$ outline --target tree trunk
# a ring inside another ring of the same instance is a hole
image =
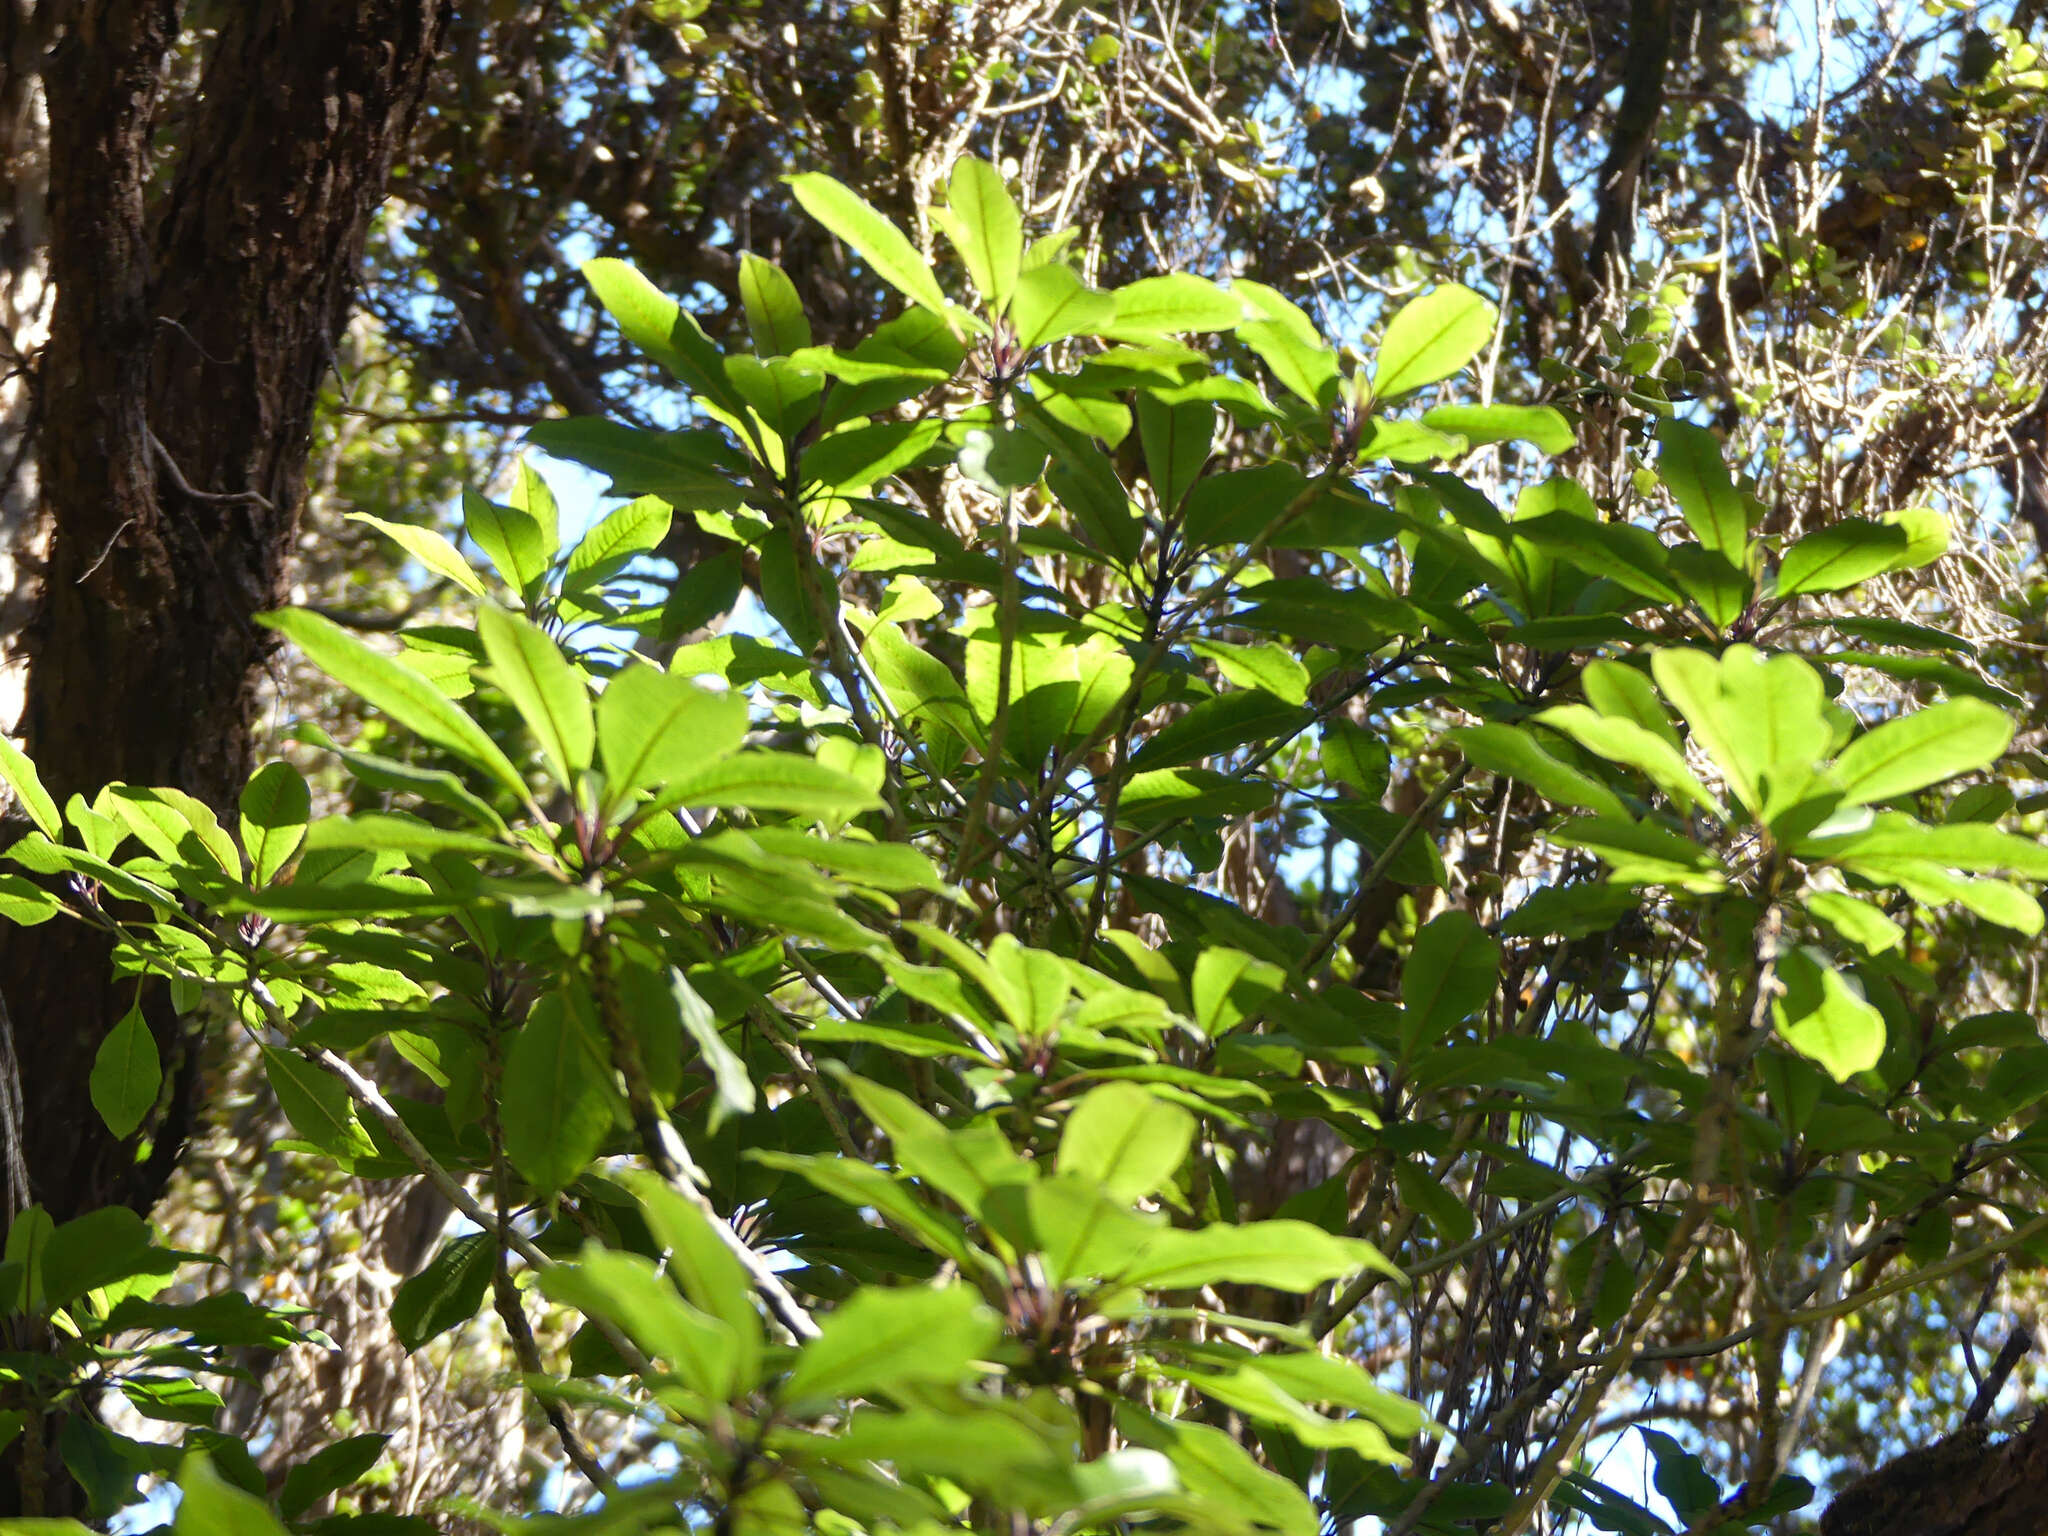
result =
[[[115,781],[180,787],[219,809],[231,807],[248,770],[257,676],[269,648],[252,616],[280,604],[304,488],[311,413],[354,293],[367,228],[419,103],[453,0],[275,0],[225,7],[191,113],[158,143],[164,78],[181,19],[178,0],[1,0],[0,111],[42,90],[47,102],[47,207],[20,212],[21,186],[0,243],[45,228],[44,268],[55,293],[27,407],[39,469],[34,517],[48,545],[35,613],[19,651],[28,666],[20,734],[58,803]],[[11,1022],[25,1124],[3,1127],[25,1165],[30,1195],[59,1221],[110,1203],[146,1208],[161,1190],[193,1114],[197,1075],[165,996],[144,994],[144,1009],[168,1062],[184,1061],[146,1162],[108,1134],[88,1099],[88,1073],[103,1035],[138,999],[134,981],[109,986],[108,941],[78,924],[0,930],[0,999]],[[12,1476],[0,1488],[0,1516],[23,1513]],[[60,1470],[48,1481],[53,1504],[71,1487]]]

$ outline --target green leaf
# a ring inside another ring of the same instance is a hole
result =
[[[361,1480],[375,1465],[392,1437],[388,1434],[374,1433],[351,1436],[327,1445],[288,1471],[278,1497],[279,1510],[288,1519],[298,1519],[320,1500]]]
[[[1190,274],[1174,273],[1140,279],[1115,290],[1115,323],[1110,335],[1138,343],[1167,334],[1226,331],[1239,324],[1243,311],[1240,301],[1208,280]]]
[[[631,664],[614,676],[599,697],[595,715],[598,752],[604,768],[607,796],[616,805],[638,790],[657,790],[694,772],[706,764],[739,751],[749,722],[745,695],[734,691],[713,692],[649,664]]]
[[[583,265],[582,275],[630,344],[664,367],[695,394],[729,412],[739,414],[742,404],[725,379],[722,356],[695,320],[627,263],[613,258],[598,258]]]
[[[820,173],[806,173],[787,178],[796,199],[809,215],[862,257],[874,274],[918,304],[943,317],[950,311],[929,262],[891,222],[853,191],[832,178]]]
[[[1463,369],[1492,339],[1497,317],[1495,305],[1459,284],[1445,284],[1403,306],[1388,323],[1378,350],[1372,384],[1375,397],[1391,399],[1441,380]]]
[[[1902,947],[1905,941],[1905,931],[1871,902],[1843,892],[1817,890],[1806,893],[1802,901],[1809,914],[1824,923],[1837,934],[1874,956]]]
[[[1639,668],[1617,661],[1603,658],[1588,662],[1581,675],[1581,685],[1588,703],[1605,716],[1628,720],[1662,739],[1675,750],[1682,752],[1683,743],[1647,676]]]
[[[532,732],[559,785],[569,789],[592,762],[596,732],[588,689],[581,671],[564,657],[558,645],[529,621],[488,604],[478,609],[477,628],[497,681]]]
[[[1138,1083],[1107,1083],[1090,1090],[1072,1110],[1061,1136],[1057,1168],[1062,1176],[1077,1176],[1101,1184],[1113,1199],[1128,1204],[1151,1196],[1171,1181],[1185,1158],[1197,1127],[1194,1117],[1185,1110],[1164,1101]]]
[[[1328,410],[1335,404],[1341,377],[1337,354],[1316,340],[1312,327],[1306,338],[1297,327],[1281,320],[1263,319],[1241,322],[1236,333],[1239,339],[1264,361],[1276,380],[1306,403],[1319,410]]]
[[[156,1043],[138,1008],[132,1008],[102,1040],[88,1081],[91,1100],[115,1138],[124,1139],[134,1132],[157,1100],[162,1082],[162,1071]]]
[[[1143,544],[1143,527],[1131,513],[1128,495],[1107,455],[1089,438],[1057,421],[1035,400],[1019,400],[1020,420],[1024,430],[1044,444],[1050,456],[1045,475],[1046,482],[1096,549],[1121,559],[1134,560]]]
[[[1576,444],[1575,432],[1566,417],[1553,407],[1504,404],[1483,405],[1447,405],[1427,411],[1422,418],[1423,424],[1440,432],[1463,437],[1473,447],[1506,441],[1526,441],[1550,455],[1566,453]]]
[[[758,1380],[764,1336],[747,1273],[720,1233],[714,1230],[706,1214],[651,1173],[633,1172],[622,1175],[620,1180],[640,1199],[649,1229],[663,1248],[667,1268],[694,1306],[726,1324],[739,1344],[737,1379],[746,1384]]]
[[[901,1393],[904,1389],[965,1385],[976,1373],[977,1363],[989,1358],[997,1348],[1001,1331],[996,1316],[970,1287],[955,1284],[941,1288],[909,1287],[894,1290],[865,1286],[825,1318],[818,1338],[805,1344],[782,1390],[782,1400],[792,1403],[833,1403],[855,1398]]]
[[[1717,630],[1728,631],[1747,609],[1754,592],[1754,583],[1745,571],[1738,570],[1725,554],[1688,542],[1669,550],[1669,566],[1682,591]]]
[[[1786,654],[1767,656],[1751,646],[1731,646],[1718,660],[1702,650],[1662,649],[1652,657],[1652,670],[1661,689],[1678,707],[1735,792],[1759,819],[1769,821],[1779,810],[1797,803],[1833,740],[1821,676],[1801,658]]]
[[[1440,914],[1418,932],[1401,976],[1404,1056],[1443,1039],[1462,1021],[1484,1008],[1498,984],[1501,946],[1466,913],[1451,911]]]
[[[331,621],[301,609],[290,609],[257,616],[259,622],[286,635],[326,674],[416,734],[479,767],[523,799],[527,794],[525,781],[485,731],[429,681],[405,665],[366,646]]]
[[[2005,712],[1980,700],[1964,698],[1942,702],[1881,724],[1850,742],[1835,761],[1835,782],[1841,787],[1843,805],[1858,805],[1887,800],[1994,764],[2010,744],[2015,726]]]
[[[1324,1282],[1371,1269],[1401,1280],[1402,1272],[1370,1243],[1360,1239],[1336,1236],[1307,1223],[1289,1220],[1269,1220],[1238,1226],[1219,1223],[1196,1230],[1160,1229],[1112,1276],[1124,1285],[1161,1290],[1191,1289],[1218,1283],[1260,1285],[1300,1294]]]
[[[1087,286],[1071,267],[1056,263],[1025,272],[1018,278],[1008,312],[1021,346],[1032,350],[1065,337],[1102,335],[1116,323],[1117,303],[1113,294]]]
[[[1135,667],[1125,650],[1099,634],[1077,644],[1060,634],[1021,635],[1013,651],[1009,681],[1011,694],[1005,745],[1010,756],[1028,771],[1037,772],[1053,753],[1067,751],[1100,728],[1130,683]],[[971,641],[966,648],[966,692],[984,726],[994,721],[1001,674],[1001,645],[993,637]]]
[[[1325,776],[1352,788],[1365,800],[1377,803],[1385,793],[1391,777],[1391,752],[1384,738],[1341,718],[1324,725],[1319,760]]]
[[[727,1115],[750,1115],[756,1107],[756,1092],[745,1064],[722,1037],[716,1015],[689,982],[681,969],[671,966],[668,975],[668,992],[680,1027],[698,1047],[700,1060],[711,1072],[716,1092],[708,1118],[708,1130],[715,1135]]]
[[[1209,639],[1197,639],[1191,642],[1192,652],[1213,662],[1224,678],[1241,689],[1262,690],[1293,705],[1305,705],[1311,680],[1307,669],[1291,650],[1272,642],[1250,646]]]
[[[869,487],[916,463],[939,441],[944,425],[937,417],[915,422],[889,421],[874,422],[826,435],[803,451],[800,463],[802,481],[836,491],[853,491]]]
[[[148,1223],[126,1207],[110,1206],[93,1210],[55,1227],[44,1245],[39,1263],[46,1307],[62,1308],[86,1293],[138,1276],[173,1274],[184,1256],[156,1246]]]
[[[463,494],[464,531],[524,601],[536,596],[550,566],[553,551],[539,521],[527,512],[493,502],[466,488]],[[521,461],[521,475],[533,475],[533,471]]]
[[[1864,999],[1861,990],[1808,948],[1794,948],[1777,957],[1776,973],[1783,992],[1771,1005],[1779,1034],[1797,1051],[1815,1061],[1840,1083],[1876,1065],[1883,1052],[1887,1033],[1882,1015]]]
[[[4,778],[23,810],[39,830],[55,843],[63,840],[63,823],[55,801],[44,788],[35,767],[7,735],[0,733],[0,778]]]
[[[1629,524],[1597,522],[1564,511],[1518,519],[1512,526],[1514,538],[1527,540],[1585,573],[1606,578],[1627,591],[1655,602],[1677,604],[1683,600],[1672,574],[1668,552],[1652,532]]]
[[[1313,715],[1302,706],[1291,705],[1259,690],[1238,690],[1205,700],[1149,737],[1131,758],[1133,771],[1147,771],[1193,763],[1223,755],[1248,743],[1286,740],[1310,724]]]
[[[1448,736],[1476,767],[1522,781],[1555,802],[1603,814],[1622,815],[1627,813],[1618,796],[1605,785],[1550,754],[1530,733],[1518,727],[1502,724],[1488,724],[1449,731]]]
[[[568,417],[539,422],[528,430],[528,441],[553,456],[576,463],[610,477],[607,494],[618,496],[654,495],[686,511],[734,511],[744,499],[734,479],[738,473],[720,436],[703,428],[671,432],[636,428],[597,417]]]
[[[551,993],[537,1001],[511,1043],[504,1067],[501,1115],[506,1153],[516,1168],[543,1194],[552,1194],[576,1178],[594,1158],[614,1119],[608,1056],[587,1020],[588,1002],[580,997],[574,1007],[562,993]]]
[[[1885,524],[1905,529],[1907,537],[1907,549],[1897,568],[1915,568],[1929,564],[1947,552],[1950,544],[1950,529],[1948,521],[1942,514],[1930,508],[1919,507],[1905,509],[1885,514],[1882,520]]]
[[[287,865],[305,838],[311,806],[310,792],[302,776],[289,762],[272,761],[254,774],[240,795],[240,836],[250,864],[250,882],[258,887],[268,884]]]
[[[1000,313],[1017,285],[1023,250],[1021,213],[998,171],[986,161],[963,155],[953,165],[948,188],[949,237],[991,313]]]
[[[1588,816],[1572,818],[1548,832],[1549,839],[1563,846],[1585,848],[1598,854],[1607,862],[1616,882],[1628,884],[1665,884],[1700,892],[1720,891],[1727,883],[1726,876],[1712,853],[1691,840],[1649,822],[1635,822],[1617,818]]]
[[[280,1105],[295,1130],[308,1141],[334,1156],[348,1158],[368,1155],[374,1147],[356,1117],[354,1107],[343,1085],[333,1076],[289,1050],[265,1045],[262,1050],[267,1076]]]
[[[590,1243],[574,1265],[552,1267],[540,1276],[544,1294],[619,1326],[657,1360],[712,1403],[724,1403],[753,1381],[741,1382],[741,1345],[731,1326],[683,1301],[670,1278],[658,1272],[653,1262],[641,1254],[613,1252]]]
[[[1407,464],[1420,464],[1459,457],[1469,446],[1462,437],[1448,435],[1416,421],[1379,419],[1371,422],[1359,445],[1358,456],[1365,461],[1383,460]]]
[[[450,581],[475,596],[485,596],[486,588],[467,562],[446,537],[431,528],[395,523],[364,513],[348,513],[348,520],[363,522],[378,529],[413,556],[427,570]]]
[[[1843,590],[1900,567],[1906,561],[1910,540],[1905,527],[1857,518],[1844,518],[1804,536],[1784,552],[1778,568],[1776,586],[1779,597]]]
[[[1536,719],[1574,740],[1584,749],[1613,762],[1636,769],[1675,802],[1694,806],[1724,820],[1728,813],[1691,771],[1680,748],[1666,733],[1675,736],[1666,720],[1663,733],[1644,726],[1635,718],[1599,713],[1581,705],[1561,705],[1541,712]]]
[[[795,286],[780,267],[750,252],[742,254],[738,286],[749,332],[756,354],[764,358],[788,356],[812,344],[812,333]]]
[[[1196,480],[1210,453],[1216,426],[1216,411],[1213,403],[1203,400],[1169,403],[1149,392],[1140,391],[1136,400],[1136,412],[1149,476],[1160,507],[1170,515]]]
[[[1679,505],[1688,526],[1705,549],[1723,554],[1734,566],[1741,567],[1748,540],[1748,513],[1742,496],[1734,484],[1725,465],[1719,440],[1707,429],[1666,417],[1656,429],[1660,450],[1656,472]]]
[[[180,1496],[173,1530],[180,1536],[285,1536],[285,1531],[263,1501],[221,1479],[203,1453],[186,1457],[179,1476]]]
[[[666,782],[656,803],[661,806],[732,807],[763,811],[782,811],[821,819],[848,818],[879,807],[882,801],[874,788],[813,759],[778,752],[748,751],[717,760]]]
[[[588,590],[611,578],[636,557],[655,551],[671,530],[672,510],[668,503],[654,496],[643,496],[613,510],[588,531],[571,552],[564,568],[564,586],[567,591]]]
[[[472,1232],[444,1240],[425,1267],[399,1285],[388,1313],[393,1333],[408,1352],[476,1316],[490,1288],[497,1258],[494,1235],[486,1232]]]

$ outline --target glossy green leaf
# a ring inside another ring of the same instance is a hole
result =
[[[1553,407],[1503,404],[1477,405],[1451,405],[1436,407],[1423,415],[1422,424],[1444,433],[1462,437],[1473,447],[1508,441],[1527,441],[1544,453],[1554,455],[1568,452],[1577,442],[1573,426],[1562,413]]]
[[[810,216],[859,254],[875,275],[918,304],[941,316],[948,314],[948,305],[934,275],[930,263],[888,219],[843,184],[820,172],[789,176],[788,183],[798,202]]]
[[[649,1229],[663,1249],[665,1264],[693,1306],[726,1324],[738,1345],[738,1380],[749,1383],[759,1377],[764,1332],[747,1273],[721,1233],[716,1232],[704,1212],[652,1174],[637,1172],[624,1175],[621,1180],[640,1200]]]
[[[787,275],[775,264],[749,252],[741,256],[738,286],[749,334],[757,354],[762,357],[785,357],[811,345],[812,333],[796,289]]]
[[[473,1232],[445,1239],[424,1267],[399,1285],[388,1313],[393,1333],[407,1351],[415,1350],[430,1340],[475,1318],[489,1292],[496,1263],[495,1239],[487,1232]]]
[[[939,1288],[911,1287],[891,1290],[865,1286],[824,1320],[819,1338],[806,1343],[784,1386],[783,1397],[790,1402],[830,1402],[902,1392],[906,1389],[965,1384],[996,1348],[999,1335],[998,1318],[970,1287],[955,1285]]]
[[[1484,1008],[1498,984],[1501,946],[1464,912],[1451,911],[1440,914],[1419,931],[1402,971],[1403,1041],[1408,1053],[1441,1040],[1462,1021]]]
[[[137,1129],[156,1102],[162,1083],[162,1070],[157,1046],[138,1008],[131,1008],[100,1043],[89,1079],[90,1098],[114,1137],[123,1140]]]
[[[1216,410],[1211,402],[1200,400],[1170,403],[1149,392],[1140,391],[1136,400],[1136,413],[1149,477],[1160,507],[1169,513],[1179,506],[1182,498],[1195,482],[1209,456],[1216,428]]]
[[[603,766],[608,794],[616,802],[637,791],[658,789],[740,749],[748,726],[745,696],[735,692],[716,693],[648,664],[630,665],[611,679],[598,699],[595,714],[597,749]]]
[[[1657,434],[1660,450],[1656,472],[1677,502],[1689,527],[1705,549],[1722,554],[1739,567],[1748,542],[1748,512],[1743,498],[1729,474],[1719,441],[1709,430],[1668,417],[1659,424]]]
[[[249,859],[251,883],[258,886],[269,884],[292,858],[305,838],[311,807],[310,792],[302,776],[286,761],[272,761],[254,774],[240,795],[240,833],[243,849]]]
[[[108,1206],[89,1211],[55,1227],[41,1247],[40,1270],[45,1302],[50,1308],[64,1307],[90,1292],[139,1276],[170,1275],[186,1256],[156,1246],[149,1223],[123,1206]]]
[[[44,788],[35,767],[8,736],[0,732],[0,775],[12,790],[18,804],[37,828],[53,841],[61,841],[64,835],[62,819],[54,800]]]
[[[1025,272],[1018,278],[1008,311],[1020,345],[1030,350],[1070,336],[1094,336],[1104,334],[1116,322],[1117,302],[1113,294],[1087,286],[1071,267],[1056,263]]]
[[[350,513],[347,520],[365,523],[376,528],[401,547],[431,573],[453,582],[463,590],[479,597],[485,595],[486,589],[482,581],[450,541],[436,530],[422,526],[394,523],[366,513]]]
[[[1701,650],[1661,649],[1652,658],[1653,674],[1745,805],[1765,820],[1798,800],[1831,746],[1832,728],[1825,712],[1827,701],[1820,675],[1798,656],[1768,656],[1748,645],[1737,645],[1717,659]]]
[[[583,265],[582,274],[630,344],[664,367],[696,395],[728,411],[736,411],[741,404],[725,380],[722,357],[695,320],[624,261],[600,257]]]
[[[741,505],[742,493],[734,481],[738,471],[721,437],[701,429],[671,432],[631,427],[595,417],[573,417],[541,421],[528,430],[528,442],[550,454],[609,476],[608,495],[622,496],[654,495],[686,511],[733,510]]]
[[[1899,567],[1906,561],[1910,539],[1902,526],[1856,518],[1845,518],[1807,534],[1784,552],[1777,571],[1776,587],[1780,596],[1841,591]]]
[[[342,1082],[296,1053],[273,1045],[261,1048],[267,1076],[287,1119],[302,1138],[335,1157],[349,1158],[368,1154],[373,1148],[356,1116],[354,1106]]]
[[[592,1160],[613,1123],[615,1094],[610,1081],[609,1052],[597,1037],[585,998],[572,1005],[558,992],[539,999],[514,1037],[504,1063],[501,1116],[506,1154],[514,1166],[542,1193],[553,1194],[578,1176]]]
[[[559,785],[570,787],[593,760],[595,729],[587,685],[579,669],[564,657],[558,645],[528,620],[485,604],[477,615],[478,632],[491,663],[495,680],[526,722]]]
[[[1134,771],[1147,771],[1193,763],[1224,755],[1249,743],[1287,739],[1309,725],[1311,712],[1260,691],[1235,690],[1203,701],[1150,736],[1130,759]]]
[[[187,1456],[179,1475],[180,1496],[173,1529],[177,1536],[285,1536],[285,1531],[264,1501],[224,1481],[204,1455]]]
[[[1818,1063],[1840,1083],[1878,1064],[1886,1039],[1883,1016],[1863,998],[1861,989],[1809,949],[1794,948],[1778,957],[1776,971],[1783,990],[1772,1006],[1779,1035],[1796,1050]]]
[[[1834,776],[1846,806],[1888,800],[1994,764],[2010,745],[2015,726],[2002,710],[1976,699],[1956,699],[1939,703],[1883,723],[1851,741],[1836,759]]]
[[[1502,724],[1488,724],[1454,730],[1446,734],[1475,766],[1527,783],[1553,801],[1602,814],[1623,815],[1626,810],[1613,790],[1550,753],[1533,735],[1518,727]]]
[[[1325,1282],[1369,1269],[1400,1280],[1401,1272],[1374,1245],[1361,1239],[1336,1236],[1310,1224],[1288,1220],[1267,1220],[1239,1226],[1217,1224],[1195,1230],[1161,1229],[1115,1273],[1122,1284],[1164,1290],[1191,1289],[1218,1283],[1259,1285],[1301,1294]]]
[[[1693,774],[1680,747],[1665,734],[1671,731],[1667,720],[1663,733],[1643,725],[1636,718],[1600,713],[1581,705],[1560,705],[1539,713],[1539,721],[1571,738],[1587,751],[1640,772],[1676,803],[1692,806],[1725,820],[1727,813],[1716,797]]]
[[[289,1519],[298,1519],[317,1502],[362,1480],[374,1467],[392,1436],[381,1432],[349,1436],[325,1446],[288,1471],[278,1497],[279,1510]]]
[[[1390,400],[1451,376],[1472,361],[1492,339],[1497,318],[1495,305],[1459,284],[1446,284],[1405,304],[1388,322],[1378,350],[1372,382],[1374,395]]]
[[[743,1059],[723,1040],[716,1015],[677,966],[668,969],[668,992],[678,1026],[698,1048],[699,1060],[710,1071],[716,1091],[708,1118],[708,1128],[714,1135],[727,1115],[750,1115],[756,1107],[756,1092]]]
[[[1114,291],[1115,319],[1111,335],[1135,341],[1171,334],[1223,331],[1238,325],[1243,313],[1240,301],[1208,280],[1190,274],[1172,273],[1139,279]]]
[[[659,805],[709,808],[730,806],[759,811],[782,811],[819,818],[852,817],[882,804],[875,788],[810,758],[766,751],[747,751],[709,763],[664,782],[656,801]]]
[[[547,1296],[617,1325],[659,1363],[712,1402],[724,1403],[752,1382],[743,1379],[741,1343],[729,1325],[689,1304],[677,1292],[674,1283],[641,1254],[613,1252],[592,1244],[585,1247],[574,1264],[554,1267],[542,1273],[540,1286]]]
[[[526,785],[509,760],[478,724],[416,671],[360,642],[335,623],[305,610],[293,609],[258,615],[258,621],[292,639],[319,669],[416,734],[479,767],[523,799]]]
[[[1306,403],[1319,410],[1329,410],[1335,403],[1341,377],[1337,354],[1314,339],[1313,330],[1306,339],[1299,329],[1281,320],[1261,319],[1240,323],[1236,336],[1266,363],[1276,380]]]
[[[1377,803],[1384,794],[1391,779],[1391,750],[1385,738],[1344,720],[1333,720],[1324,726],[1319,758],[1324,772],[1331,778],[1350,787],[1366,800]]]
[[[463,531],[521,598],[535,599],[555,554],[555,542],[538,517],[515,506],[503,506],[466,489],[463,493]],[[520,460],[520,475],[539,482],[539,475]]]
[[[1090,1090],[1071,1111],[1061,1136],[1058,1161],[1060,1174],[1096,1181],[1115,1199],[1128,1204],[1151,1196],[1171,1180],[1188,1153],[1197,1126],[1193,1116],[1179,1106],[1163,1101],[1143,1086],[1130,1083],[1107,1083]]]
[[[948,234],[976,287],[993,312],[1001,312],[1017,285],[1023,252],[1022,215],[998,171],[988,162],[964,155],[955,162],[949,181],[947,207],[940,211],[949,216]]]

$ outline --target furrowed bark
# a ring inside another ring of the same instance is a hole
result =
[[[28,91],[37,72],[48,110],[45,268],[55,293],[47,338],[32,365],[37,520],[49,541],[36,610],[19,650],[28,670],[19,734],[58,802],[115,781],[179,787],[218,808],[231,808],[249,767],[256,689],[269,647],[253,616],[282,602],[304,487],[312,410],[353,296],[367,229],[422,97],[453,0],[280,0],[221,8],[199,95],[167,167],[155,141],[167,62],[181,23],[178,0],[10,0],[10,35],[38,25],[54,42],[46,56],[14,47],[0,63],[0,105]],[[198,1076],[165,996],[145,987],[140,998],[167,1062],[184,1061],[146,1161],[109,1135],[88,1098],[89,1071],[104,1034],[138,999],[135,980],[108,984],[110,949],[104,936],[73,923],[0,931],[0,993],[12,1022],[24,1123],[6,1129],[26,1165],[30,1194],[59,1221],[110,1203],[146,1209],[162,1189],[196,1107]],[[33,1476],[10,1464],[0,1482],[0,1516],[18,1513]],[[76,1490],[61,1469],[44,1482],[53,1515]]]

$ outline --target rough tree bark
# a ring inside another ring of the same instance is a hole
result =
[[[178,0],[0,0],[0,107],[32,137],[37,81],[47,110],[46,204],[23,209],[21,185],[0,238],[47,232],[37,265],[55,292],[46,337],[27,374],[32,399],[11,420],[32,428],[37,478],[31,519],[48,543],[35,613],[18,651],[27,668],[20,734],[58,802],[114,781],[177,786],[218,808],[231,806],[248,768],[255,688],[268,646],[251,616],[280,603],[304,486],[311,414],[357,281],[365,233],[422,96],[453,0],[275,0],[223,7],[192,112],[159,142],[164,76],[183,18]],[[197,1076],[165,997],[143,997],[166,1060],[183,1060],[147,1163],[109,1136],[88,1100],[87,1079],[100,1039],[137,999],[133,981],[110,987],[106,939],[77,924],[0,932],[0,999],[12,1023],[24,1123],[4,1127],[35,1199],[58,1221],[110,1203],[146,1208],[162,1188],[191,1118]],[[0,1485],[0,1516],[22,1513],[12,1468]],[[71,1484],[62,1473],[47,1480],[54,1499]],[[27,269],[9,247],[10,273]]]

